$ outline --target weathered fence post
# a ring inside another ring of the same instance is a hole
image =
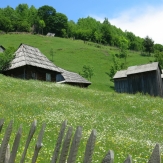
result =
[[[4,123],[4,119],[0,119],[0,134],[2,129]]]
[[[96,130],[92,130],[91,134],[87,142],[85,153],[84,159],[83,163],[91,163],[92,161],[92,157],[95,144],[96,138],[96,134],[97,136]]]
[[[161,163],[161,157],[160,150],[160,146],[161,145],[157,144],[156,145],[149,160],[148,163]]]
[[[15,161],[16,156],[18,148],[20,141],[20,140],[22,133],[22,127],[21,125],[15,137],[15,139],[13,145],[12,150],[9,161],[8,163],[14,163]]]
[[[128,156],[124,162],[125,163],[132,163],[132,158],[129,154]]]
[[[38,136],[37,142],[35,148],[34,154],[32,159],[32,163],[35,163],[37,159],[38,155],[39,152],[43,145],[42,141],[43,139],[44,132],[45,128],[45,122],[42,126],[42,127]]]
[[[67,162],[68,163],[75,163],[78,149],[79,145],[82,135],[82,127],[78,126],[80,127],[77,127],[73,140],[71,146],[69,156]]]
[[[8,144],[6,151],[4,163],[8,163],[10,156],[10,145]]]
[[[60,156],[59,163],[61,163],[66,162],[66,161],[68,154],[69,149],[71,141],[73,128],[71,127],[70,126],[65,137],[62,147],[61,155]]]
[[[102,163],[113,163],[114,161],[114,152],[111,150],[110,149],[102,161]]]
[[[31,125],[31,129],[30,129],[29,133],[25,146],[21,159],[20,163],[24,163],[25,158],[27,151],[28,147],[33,136],[36,130],[37,121],[35,119],[34,121]]]
[[[14,120],[10,121],[10,123],[7,128],[2,142],[0,150],[0,163],[4,163],[5,159],[5,156],[8,144],[11,134],[12,130],[13,121]]]
[[[57,159],[58,161],[59,152],[61,147],[63,136],[64,138],[64,133],[67,125],[67,121],[64,121],[62,124],[59,135],[57,141],[53,154],[53,156],[51,162],[52,163],[56,163]]]

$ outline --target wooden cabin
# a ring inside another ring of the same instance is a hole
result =
[[[148,94],[154,96],[159,96],[163,97],[163,85],[161,76],[162,72],[158,62],[155,62],[151,63],[137,66],[133,66],[129,67],[128,68],[125,73],[126,75],[126,85],[127,93],[131,93],[133,94],[139,92],[143,93],[144,94]],[[116,89],[117,85],[116,82],[120,83],[120,82],[124,77],[124,75],[121,75],[123,76],[119,78],[115,78],[117,75],[118,77],[118,72],[114,75],[115,90],[119,93],[121,89]],[[123,87],[122,83],[119,87]]]
[[[15,57],[14,58],[11,62],[9,67],[3,71],[4,76],[5,75],[23,79],[34,79],[46,81],[51,81],[55,82],[56,80],[56,75],[60,73],[60,72],[57,66],[52,63],[46,56],[41,53],[39,49],[24,44],[20,44],[19,48],[18,49],[15,53]]]
[[[58,74],[56,78],[58,84],[59,83],[63,83],[75,86],[83,87],[87,87],[92,83],[90,82],[78,74],[73,72],[68,71],[61,68],[59,68],[59,69],[61,73],[62,74]]]
[[[1,44],[0,46],[0,53],[2,53],[6,50],[5,49]]]
[[[15,53],[15,57],[14,58],[11,62],[9,67],[3,71],[4,76],[5,75],[10,76],[17,78],[26,79],[33,79],[45,81],[61,83],[65,83],[70,85],[84,87],[88,87],[91,83],[78,74],[73,72],[67,71],[54,65],[47,57],[40,52],[40,50],[31,46],[23,44],[20,44],[19,48],[18,49]]]

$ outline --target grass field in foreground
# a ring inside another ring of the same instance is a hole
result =
[[[111,82],[109,76],[106,74],[109,72],[110,66],[112,63],[112,54],[120,53],[119,52],[118,48],[107,46],[101,46],[101,48],[97,48],[94,43],[84,44],[84,42],[80,40],[74,40],[63,38],[53,37],[49,37],[37,35],[17,34],[7,34],[5,35],[0,35],[0,45],[2,45],[7,48],[7,47],[12,46],[16,48],[17,49],[21,42],[22,43],[41,49],[39,50],[50,59],[53,59],[50,55],[50,50],[53,49],[54,53],[54,58],[53,62],[58,66],[67,70],[72,71],[77,73],[82,72],[82,68],[85,64],[86,65],[92,66],[94,70],[95,76],[93,76],[91,81],[92,83],[90,87],[88,88],[95,90],[100,90],[108,92],[109,91],[113,91],[113,82]],[[127,66],[143,64],[149,63],[150,60],[154,60],[154,58],[152,57],[145,57],[141,56],[139,52],[128,51]]]
[[[119,94],[112,92],[106,92],[88,89],[84,89],[52,83],[36,81],[31,80],[27,81],[6,77],[0,74],[0,117],[5,119],[5,123],[2,131],[4,134],[4,128],[6,128],[10,120],[14,119],[14,134],[17,130],[21,123],[23,126],[23,134],[18,154],[18,158],[19,158],[25,144],[24,140],[25,140],[29,132],[30,126],[35,118],[38,122],[37,133],[35,134],[27,154],[26,162],[31,162],[30,158],[32,157],[34,148],[38,133],[41,128],[42,123],[46,121],[46,128],[43,143],[44,145],[40,152],[38,162],[41,163],[49,162],[51,156],[53,151],[60,128],[61,121],[68,120],[68,125],[74,126],[74,131],[77,126],[83,126],[83,134],[77,159],[79,163],[82,162],[86,143],[92,129],[97,129],[97,137],[93,159],[93,163],[97,162],[100,163],[102,159],[109,150],[113,150],[115,155],[115,163],[122,163],[129,153],[130,155],[131,153],[134,163],[146,163],[156,143],[160,143],[162,149],[163,141],[163,100],[160,98],[152,97],[139,94],[134,95],[124,94]],[[15,136],[12,135],[12,142]],[[2,139],[2,133],[0,139]]]

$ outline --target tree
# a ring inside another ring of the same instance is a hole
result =
[[[75,37],[79,39],[86,40],[95,41],[95,34],[94,36],[95,31],[99,29],[100,23],[101,22],[99,22],[93,18],[92,18],[88,16],[87,18],[82,18],[78,19],[76,27]]]
[[[19,16],[20,20],[27,19],[28,19],[29,11],[29,9],[28,4],[19,4],[16,8],[15,10],[16,12]]]
[[[147,36],[144,40],[143,44],[145,52],[148,52],[149,56],[150,56],[153,51],[154,53],[154,41],[150,38]]]
[[[113,63],[111,65],[110,70],[108,74],[110,78],[110,81],[113,81],[113,77],[117,71],[121,70],[124,66],[124,63],[121,62],[119,58],[117,58],[114,54],[112,57]]]
[[[12,31],[12,25],[10,19],[6,17],[1,17],[0,20],[0,29],[6,32],[10,31],[11,29]]]
[[[6,68],[8,67],[11,61],[14,57],[15,48],[14,47],[10,47],[8,48],[2,53],[0,53],[0,72],[1,72]]]
[[[68,20],[67,16],[61,13],[56,13],[56,15],[54,17],[54,23],[53,24],[54,32],[56,35],[57,36],[61,37],[65,37],[66,33],[67,33],[68,25]]]
[[[120,37],[119,42],[120,53],[120,57],[125,59],[125,63],[126,63],[127,55],[128,44],[128,40],[123,37]]]
[[[112,27],[110,23],[109,23],[107,19],[105,19],[103,23],[101,28],[102,34],[102,41],[104,44],[108,44],[112,45],[113,43],[113,38]]]
[[[155,44],[154,47],[154,51],[156,51],[163,52],[163,45],[159,44]]]
[[[44,34],[47,34],[48,32],[55,33],[55,29],[54,27],[55,23],[55,19],[56,11],[53,7],[46,5],[43,6],[38,9],[38,15],[41,20],[45,20],[44,21],[46,25],[46,27],[44,29]]]
[[[158,64],[162,67],[160,68],[163,68],[163,50],[162,52],[158,51],[155,51],[154,58],[155,56],[155,61],[158,62],[160,63]]]
[[[34,33],[35,33],[38,27],[39,21],[38,12],[36,8],[32,5],[29,9],[29,13],[28,20],[30,24],[31,28],[31,32]]]
[[[17,14],[15,10],[9,6],[5,7],[7,8],[4,8],[3,12],[6,19],[9,19],[6,31],[8,32],[9,31],[15,31],[15,24],[17,24],[18,18]]]
[[[53,59],[54,55],[54,51],[52,47],[50,50],[50,55],[52,58],[52,63],[54,60]]]
[[[67,33],[68,37],[74,37],[75,36],[76,26],[75,22],[73,20],[69,20],[71,21],[68,21],[68,26]]]
[[[45,24],[44,20],[39,20],[39,29],[41,29],[43,35],[43,27],[44,29],[46,25]]]
[[[94,76],[94,71],[93,67],[92,67],[88,65],[84,65],[82,69],[82,73],[80,73],[82,76],[90,80],[91,80],[92,76]]]

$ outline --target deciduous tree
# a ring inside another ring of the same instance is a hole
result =
[[[84,65],[82,69],[82,73],[80,73],[82,76],[90,80],[91,80],[91,79],[94,75],[94,71],[93,67],[88,65]]]
[[[15,48],[14,47],[10,47],[8,48],[2,53],[0,53],[0,72],[1,72],[6,68],[9,66],[10,62],[14,57]]]
[[[154,53],[154,41],[150,38],[147,36],[144,40],[143,44],[145,52],[148,52],[149,57],[153,51]]]
[[[44,34],[47,34],[49,32],[53,33],[54,32],[55,34],[54,27],[55,23],[55,19],[56,11],[52,6],[45,5],[41,7],[38,9],[38,15],[41,20],[45,20],[44,21],[46,25],[45,29],[44,30]]]
[[[41,29],[43,35],[43,30],[45,27],[46,26],[44,20],[39,20],[39,29]]]

